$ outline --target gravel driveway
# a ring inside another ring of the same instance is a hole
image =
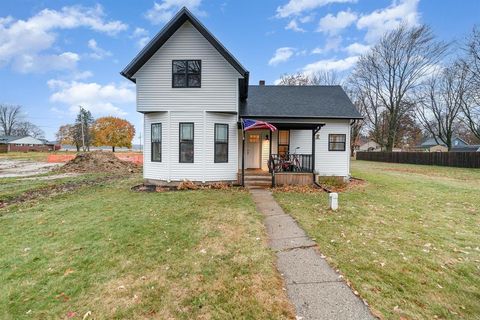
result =
[[[0,162],[0,178],[19,177],[24,177],[29,176],[46,173],[62,165],[63,164],[53,163],[39,162],[27,160],[18,160],[2,159]]]

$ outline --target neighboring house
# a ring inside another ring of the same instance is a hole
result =
[[[445,143],[444,143],[439,139],[435,140],[435,138],[431,137],[422,142],[421,144],[416,146],[415,149],[416,151],[435,152],[448,152],[448,148]],[[452,149],[457,148],[468,146],[469,145],[465,141],[458,137],[454,137],[452,140]]]
[[[0,136],[0,152],[18,152],[41,151],[52,151],[60,149],[57,144],[49,142],[43,139],[39,139],[28,136]]]
[[[184,7],[150,42],[120,74],[136,83],[137,97],[137,111],[144,114],[144,179],[156,184],[175,183],[186,179],[198,182],[226,181],[230,182],[241,181],[254,171],[264,175],[271,168],[280,171],[294,170],[304,175],[311,183],[314,176],[321,175],[346,177],[350,176],[350,127],[353,120],[361,118],[342,88],[338,86],[266,86],[263,81],[259,86],[249,85],[249,73],[232,54]],[[267,122],[279,130],[262,129],[243,131],[241,122],[248,119]],[[293,159],[297,165],[280,167],[275,165],[281,159]],[[276,179],[291,172],[275,172]]]
[[[371,152],[372,151],[382,151],[381,148],[380,144],[379,144],[372,140],[368,140],[366,141],[362,141],[364,142],[360,144],[357,150],[358,151],[367,151]]]

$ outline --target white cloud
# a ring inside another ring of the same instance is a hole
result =
[[[350,55],[361,55],[367,53],[370,49],[371,47],[368,45],[366,45],[356,42],[347,46],[345,49]]]
[[[71,52],[65,52],[58,55],[53,54],[49,55],[24,54],[20,55],[14,59],[12,66],[15,71],[22,73],[43,73],[51,71],[62,70],[68,69],[71,70],[75,69],[80,58],[78,54]]]
[[[51,69],[71,69],[74,62],[78,61],[75,53],[67,52],[60,54],[44,54],[44,52],[52,47],[56,41],[57,37],[56,30],[71,29],[81,27],[85,27],[98,32],[114,35],[121,31],[125,30],[129,27],[120,21],[116,20],[112,21],[105,21],[105,15],[101,6],[98,5],[94,7],[73,6],[69,7],[64,7],[60,10],[45,9],[26,20],[16,20],[10,17],[0,18],[0,66],[4,66],[10,64],[14,65],[15,69],[25,72],[38,69],[32,65],[37,64],[46,70]]]
[[[285,27],[286,30],[291,30],[297,32],[305,32],[305,30],[303,28],[299,27],[298,23],[296,19],[292,19]]]
[[[327,53],[331,51],[337,51],[342,41],[342,37],[338,36],[336,37],[332,37],[328,38],[326,42],[324,47],[318,47],[312,50],[311,54],[323,54]]]
[[[132,34],[132,37],[137,38],[145,36],[148,36],[148,31],[143,28],[137,27],[136,27]]]
[[[135,39],[137,39],[137,46],[140,50],[141,49],[146,46],[146,45],[150,40],[149,32],[146,30],[142,28],[137,27],[131,35],[130,38]]]
[[[185,6],[186,7],[193,12],[198,15],[205,15],[205,12],[199,9],[202,0],[163,0],[159,3],[155,2],[154,3],[153,7],[146,12],[145,16],[151,23],[156,25],[161,23],[165,23],[169,21],[177,12],[181,8]]]
[[[327,5],[331,3],[349,3],[356,2],[356,0],[289,0],[287,4],[277,7],[276,12],[277,12],[276,16],[279,18],[286,18],[292,16],[296,16],[300,15],[305,12],[310,11],[323,6]]]
[[[111,52],[106,50],[99,47],[95,39],[90,39],[87,44],[88,46],[92,51],[93,52],[89,54],[89,58],[90,57],[97,60],[101,60],[105,58],[106,57],[112,56],[112,54]]]
[[[316,72],[323,71],[336,71],[341,72],[352,68],[358,60],[359,56],[352,56],[344,59],[334,60],[336,59],[330,59],[320,60],[316,62],[306,65],[302,70],[305,74],[310,75]]]
[[[332,35],[338,34],[341,30],[346,28],[352,24],[357,20],[357,14],[353,12],[349,11],[339,11],[336,16],[329,14],[320,19],[317,31],[326,33]]]
[[[277,49],[273,57],[269,60],[268,64],[272,66],[275,66],[281,63],[288,61],[294,54],[296,50],[294,48],[288,47],[283,47]]]
[[[111,83],[106,85],[102,85],[94,82],[83,82],[73,81],[69,82],[53,79],[47,82],[48,86],[54,91],[50,97],[50,102],[64,104],[68,106],[68,110],[73,114],[77,112],[80,105],[89,110],[96,116],[108,115],[119,116],[123,116],[127,114],[121,107],[130,106],[134,104],[135,100],[135,95],[134,86],[128,83],[117,84]]]
[[[367,42],[372,43],[379,39],[385,32],[393,29],[402,23],[406,23],[408,25],[415,25],[419,23],[418,4],[419,0],[403,0],[399,1],[395,1],[387,8],[376,10],[369,14],[363,16],[358,19],[357,24],[357,29],[366,29],[367,31],[365,38]]]

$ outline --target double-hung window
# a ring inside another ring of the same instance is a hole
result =
[[[160,123],[153,123],[151,126],[151,161],[154,162],[161,162],[162,160],[162,124]]]
[[[179,163],[194,163],[194,123],[179,123]]]
[[[201,88],[201,60],[172,60],[172,88]]]
[[[289,138],[290,131],[288,130],[279,130],[278,133],[278,154],[282,156],[286,156],[289,152],[289,146],[290,136]]]
[[[346,134],[329,134],[328,147],[329,145],[329,151],[345,151],[346,149]]]
[[[228,124],[215,124],[214,131],[214,163],[228,163]]]

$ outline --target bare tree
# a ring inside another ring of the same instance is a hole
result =
[[[27,121],[22,121],[17,123],[14,127],[11,132],[11,135],[18,136],[31,136],[35,138],[42,139],[43,139],[45,135],[42,129],[39,128],[39,127],[32,123]]]
[[[351,98],[354,104],[364,117],[364,126],[368,132],[369,137],[374,141],[379,144],[382,150],[385,148],[386,142],[385,119],[385,113],[384,113],[378,92],[371,86],[371,83],[365,83],[355,76],[351,76],[348,81],[348,87],[350,88]]]
[[[414,89],[420,85],[435,65],[442,59],[448,47],[445,43],[436,41],[430,28],[426,26],[407,27],[406,25],[402,25],[385,34],[379,42],[366,54],[361,56],[353,72],[353,76],[358,87],[365,91],[365,97],[370,105],[369,110],[375,113],[367,118],[373,119],[372,125],[377,132],[383,124],[385,131],[385,149],[390,152],[393,148],[400,121],[405,114],[414,108],[415,104],[411,100]]]
[[[321,71],[318,71],[309,76],[309,84],[314,85],[340,85],[341,83],[340,78],[337,72],[333,70],[325,70]]]
[[[0,104],[0,127],[2,134],[7,135],[12,135],[14,127],[21,121],[21,106],[16,105]]]
[[[474,27],[474,28],[472,33],[468,40],[466,48],[466,56],[463,62],[468,71],[469,89],[469,103],[463,106],[463,113],[465,122],[477,139],[480,139],[480,27]]]
[[[418,118],[426,130],[435,140],[439,144],[444,143],[447,147],[449,151],[452,147],[452,140],[454,136],[454,131],[456,126],[460,120],[461,110],[467,105],[468,78],[468,71],[464,63],[455,63],[441,70],[438,74],[432,75],[427,82],[425,89],[420,92],[418,99],[419,106],[417,109]]]
[[[351,126],[350,136],[350,143],[351,155],[353,156],[355,148],[359,141],[364,130],[365,126],[365,117],[367,116],[366,111],[366,106],[363,102],[361,98],[361,92],[354,89],[356,88],[351,86],[345,85],[345,91],[349,97],[355,107],[364,119],[358,119],[353,122]]]
[[[305,73],[300,72],[292,74],[286,74],[282,75],[280,80],[279,85],[304,86],[309,85],[340,85],[341,82],[339,78],[338,73],[333,70],[324,70],[315,72],[310,75]]]

